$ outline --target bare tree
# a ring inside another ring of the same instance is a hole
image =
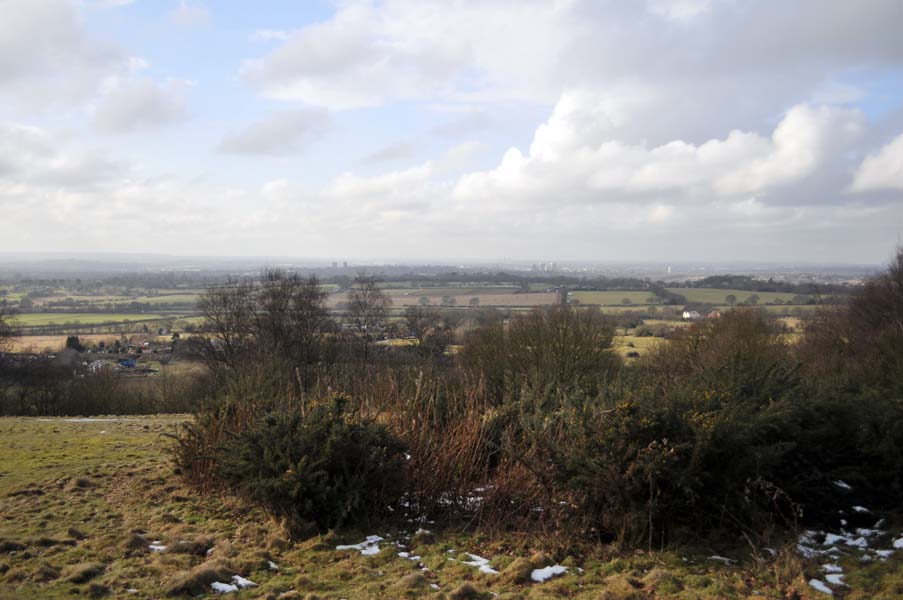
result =
[[[369,346],[384,323],[392,300],[379,286],[379,280],[374,277],[359,273],[348,295],[349,305],[349,323],[358,335],[361,345],[363,360],[367,359],[369,352]]]
[[[203,341],[198,349],[211,365],[224,365],[231,368],[237,367],[243,357],[247,356],[254,343],[253,319],[254,309],[254,284],[249,281],[230,278],[227,283],[209,287],[198,301],[198,307],[203,318],[203,327],[209,337],[199,338]]]
[[[15,332],[11,324],[11,317],[4,307],[0,307],[0,353],[7,352],[10,348],[15,337]]]
[[[452,332],[448,322],[444,319],[439,311],[433,308],[425,308],[417,306],[409,306],[405,312],[405,324],[408,330],[416,339],[416,347],[425,355],[433,355],[440,356],[444,353],[451,341]]]
[[[325,334],[335,328],[324,306],[326,294],[315,277],[305,278],[279,270],[265,270],[259,281],[231,280],[225,284],[209,288],[198,302],[209,337],[205,339],[201,350],[210,362],[236,368],[250,358],[264,354],[297,367],[313,364],[320,359]]]

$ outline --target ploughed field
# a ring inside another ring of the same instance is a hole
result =
[[[257,509],[214,490],[204,496],[181,483],[167,456],[168,437],[187,416],[76,419],[2,418],[0,426],[0,598],[45,598],[98,597],[121,598],[213,597],[222,592],[232,598],[486,598],[828,598],[822,589],[844,598],[898,598],[903,596],[903,548],[893,548],[901,530],[888,516],[880,527],[857,533],[805,532],[772,555],[740,541],[735,549],[701,548],[618,554],[604,547],[562,548],[543,554],[551,546],[543,541],[513,534],[496,535],[428,531],[429,523],[412,523],[406,530],[341,531],[292,542],[280,526]]]

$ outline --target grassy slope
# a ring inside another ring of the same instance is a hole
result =
[[[451,598],[453,589],[470,582],[484,598],[552,598],[782,598],[782,591],[798,598],[825,598],[807,587],[793,560],[789,569],[776,564],[757,566],[754,560],[727,567],[706,558],[713,550],[653,552],[614,557],[597,548],[581,558],[557,556],[560,562],[571,567],[568,574],[541,584],[516,582],[510,567],[518,557],[530,557],[540,544],[526,537],[443,534],[435,543],[413,546],[408,532],[346,532],[339,539],[330,534],[294,544],[288,543],[278,525],[238,500],[212,495],[202,499],[176,479],[164,451],[167,441],[160,433],[173,430],[180,417],[153,417],[82,423],[69,420],[0,419],[0,544],[11,540],[27,546],[24,551],[0,554],[0,598],[64,598],[110,590],[110,597],[159,598],[177,575],[202,563],[224,563],[260,585],[229,598],[267,598],[291,590],[321,598]],[[854,587],[848,598],[896,598],[903,589],[903,560],[894,557],[888,563],[847,567],[848,580]],[[198,555],[148,551],[143,543],[131,551],[125,547],[133,532],[145,532],[146,541],[159,540],[171,549],[179,540],[200,541]],[[368,533],[387,536],[380,553],[369,558],[354,551],[336,552],[336,543],[357,543]],[[465,551],[486,556],[502,575],[484,574],[458,560]],[[73,582],[73,573],[92,563],[105,565],[103,572],[88,581]],[[422,572],[415,562],[398,556],[396,542],[421,556]],[[278,571],[268,568],[268,559],[279,565]],[[785,582],[777,586],[776,575]]]

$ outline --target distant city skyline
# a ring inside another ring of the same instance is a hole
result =
[[[371,1],[53,0],[5,0],[0,25],[0,252],[136,252],[186,256],[295,257],[346,262],[514,261],[759,262],[878,265],[887,262],[903,235],[903,5],[898,0],[818,1],[651,0],[625,3],[590,0],[449,2],[402,0]]]

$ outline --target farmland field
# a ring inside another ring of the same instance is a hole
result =
[[[138,322],[150,321],[165,318],[165,315],[150,313],[23,313],[15,316],[15,324],[22,326],[60,325],[68,323],[90,324],[119,323],[127,321]]]
[[[807,575],[817,573],[817,562],[760,563],[749,556],[749,548],[679,548],[622,554],[600,545],[554,551],[547,557],[536,552],[547,548],[542,538],[438,531],[435,539],[416,543],[410,530],[343,531],[291,541],[279,524],[258,510],[228,495],[201,496],[172,473],[164,433],[173,432],[184,416],[82,419],[0,418],[0,545],[0,598],[33,598],[108,597],[112,598],[213,597],[210,583],[236,574],[256,584],[251,588],[228,595],[232,598],[319,598],[325,600],[419,598],[581,599],[671,598],[713,600],[793,597],[803,600],[822,598],[807,583]],[[848,599],[897,598],[903,576],[903,557],[894,554],[885,562],[864,563],[853,557],[843,559]],[[540,584],[531,580],[529,569],[551,561],[567,568],[564,573]],[[336,550],[338,544],[355,544],[375,532],[384,538],[371,556],[355,550]],[[498,574],[473,567],[466,552],[483,557]],[[733,560],[730,564],[709,558],[717,553]],[[529,558],[528,576],[518,575]],[[399,552],[417,553],[413,561]]]
[[[667,288],[668,291],[686,297],[689,302],[696,302],[723,305],[727,304],[725,298],[729,295],[734,295],[738,304],[753,295],[759,296],[758,304],[770,304],[778,301],[786,303],[791,301],[795,294],[775,292],[754,292],[741,290],[723,289],[693,288]]]
[[[570,293],[570,297],[580,302],[580,304],[595,305],[620,305],[624,304],[624,299],[629,300],[629,304],[635,304],[640,305],[647,304],[647,300],[655,295],[648,291],[578,291]]]
[[[57,352],[64,349],[68,335],[27,335],[13,338],[12,343],[12,350],[16,352],[31,351],[40,352],[46,350]],[[122,338],[121,334],[78,334],[79,340],[83,346],[90,346],[102,342],[109,345]],[[164,343],[170,341],[170,336],[161,336],[136,334],[128,337],[159,343]]]

